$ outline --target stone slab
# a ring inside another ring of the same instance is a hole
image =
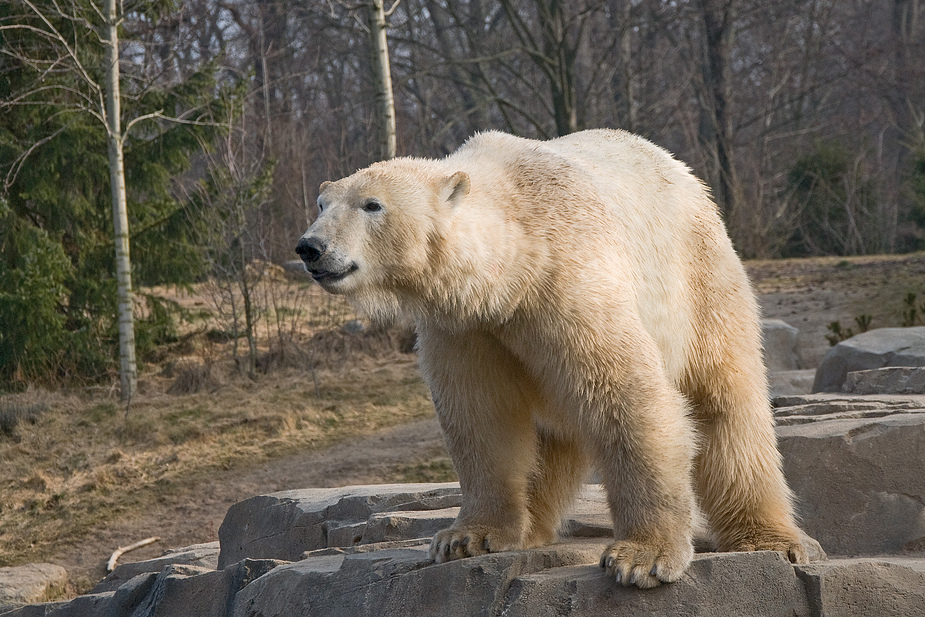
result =
[[[553,567],[595,562],[600,558],[600,543],[585,541],[533,550],[493,554],[431,565],[426,549],[393,549],[373,553],[339,556],[341,560],[317,564],[311,559],[279,568],[255,582],[238,594],[233,615],[237,617],[300,615],[324,615],[330,617],[399,615],[403,617],[447,615],[495,615],[504,602],[504,592],[515,577]]]
[[[197,566],[213,570],[217,568],[218,558],[220,549],[218,541],[214,542],[194,545],[178,549],[171,549],[159,558],[137,562],[132,562],[120,564],[105,578],[92,589],[90,593],[99,593],[118,589],[122,584],[140,574],[147,572],[159,572],[169,565],[188,565]]]
[[[839,560],[796,567],[797,572],[806,584],[807,596],[815,615],[823,615],[827,617],[908,617],[925,615],[925,559],[906,559],[894,558]]]
[[[806,397],[790,397],[776,402],[791,404],[777,410],[779,424],[777,431],[787,479],[796,496],[798,512],[807,533],[818,540],[829,555],[925,554],[925,401],[925,397],[815,395]]]
[[[811,615],[803,584],[782,554],[767,552],[711,554],[697,555],[686,573],[678,582],[643,591],[616,585],[597,565],[556,568],[519,577],[513,581],[507,593],[501,614],[511,617],[589,617],[603,615],[658,615],[715,617],[741,615],[752,617],[807,616]]]
[[[333,489],[309,489],[298,491],[289,491],[254,497],[234,505],[229,510],[219,530],[221,549],[218,565],[221,569],[246,557],[280,559],[294,562],[303,552],[328,547],[327,521],[337,521],[337,527],[349,521],[357,523],[366,522],[373,513],[400,510],[434,510],[460,506],[461,498],[458,485],[440,483],[436,484],[406,484],[358,486]]]

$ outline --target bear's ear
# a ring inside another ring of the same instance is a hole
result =
[[[445,179],[444,184],[444,190],[445,200],[449,202],[456,202],[469,193],[470,187],[470,178],[465,172],[459,171]]]
[[[319,193],[321,193],[331,184],[333,184],[329,181],[325,181],[320,184],[319,189]]]

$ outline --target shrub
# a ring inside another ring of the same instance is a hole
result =
[[[59,362],[64,335],[65,317],[61,309],[65,299],[64,282],[69,274],[70,264],[60,244],[51,240],[45,231],[27,224],[13,216],[6,202],[0,200],[0,323],[4,324],[0,332],[0,373],[5,381],[18,380],[49,371]]]
[[[794,230],[783,250],[784,256],[841,255],[862,254],[884,250],[876,212],[876,186],[865,169],[863,152],[856,155],[844,147],[831,143],[816,144],[813,151],[798,159],[788,174],[787,189],[795,208]]]

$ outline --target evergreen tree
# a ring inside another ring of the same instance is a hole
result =
[[[65,4],[42,1],[26,3],[13,0],[0,7],[0,178],[4,178],[3,233],[0,237],[0,323],[5,324],[0,342],[0,373],[6,382],[75,377],[94,380],[112,371],[117,341],[116,294],[111,193],[106,128],[100,108],[100,92],[92,86],[105,82],[105,47],[97,33],[103,20],[88,0],[74,0]],[[202,266],[184,231],[190,214],[173,189],[173,179],[190,169],[191,159],[217,128],[209,119],[224,100],[219,94],[213,65],[204,66],[187,77],[163,83],[141,78],[141,68],[125,61],[122,83],[122,127],[132,127],[124,140],[128,219],[133,249],[135,280],[141,284],[188,282],[200,274]],[[150,3],[126,7],[125,19],[133,22],[135,33],[176,8]],[[32,279],[47,281],[49,288],[31,284]],[[139,43],[128,41],[137,53]],[[30,326],[40,319],[42,327]]]

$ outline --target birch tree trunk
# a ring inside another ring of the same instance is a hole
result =
[[[380,155],[381,159],[390,159],[396,156],[396,130],[394,105],[386,31],[387,27],[384,6],[384,0],[370,0],[367,9],[368,25],[369,29],[373,77],[376,90],[376,117],[378,130]]]
[[[123,154],[123,144],[120,121],[119,56],[118,45],[116,0],[106,0],[106,18],[104,42],[106,46],[106,78],[105,87],[107,132],[113,211],[117,288],[120,364],[121,398],[126,402],[135,395],[137,377],[133,315],[133,296],[131,280],[131,266],[129,252],[129,239]]]

